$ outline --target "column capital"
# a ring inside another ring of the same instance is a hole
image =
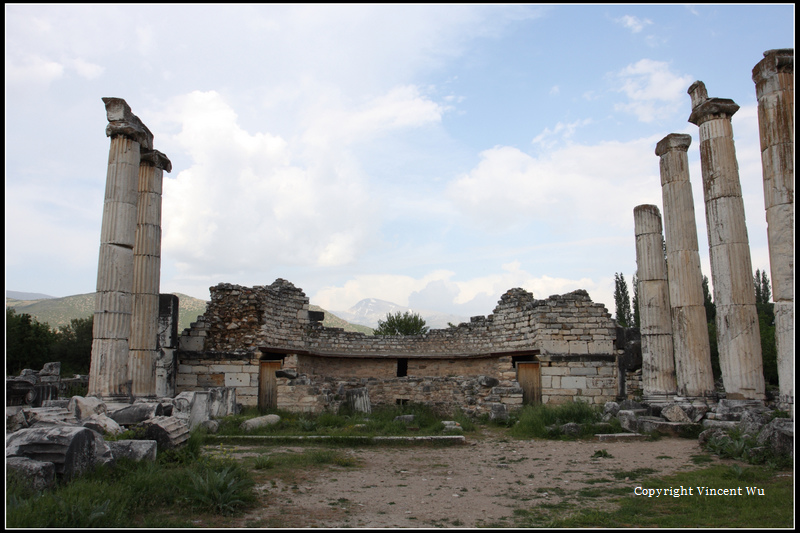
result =
[[[671,133],[658,142],[655,150],[655,154],[660,157],[670,151],[677,150],[687,152],[692,140],[691,135],[683,134]]]
[[[709,98],[705,85],[702,81],[695,81],[689,88],[687,92],[691,97],[692,103],[692,112],[688,121],[698,126],[708,120],[715,118],[730,118],[738,111],[739,107],[733,100],[720,98]]]
[[[102,98],[106,108],[107,119],[109,123],[106,128],[106,135],[110,137],[118,135],[122,135],[131,139],[139,143],[142,148],[152,149],[153,141],[153,135],[137,116],[133,114],[130,108],[124,99],[113,97]]]
[[[140,159],[141,162],[153,165],[155,167],[170,173],[172,168],[171,163],[167,156],[158,150],[142,149]]]
[[[752,79],[756,84],[779,73],[793,74],[794,51],[791,47],[786,49],[775,49],[763,52],[764,58],[754,66],[752,73]]]

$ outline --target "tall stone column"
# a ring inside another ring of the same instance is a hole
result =
[[[696,399],[713,396],[714,388],[707,324],[702,285],[702,279],[693,195],[689,175],[687,151],[691,143],[691,136],[683,134],[669,134],[657,144],[655,152],[659,159],[664,215],[664,222],[673,337],[678,394],[691,399]]]
[[[138,179],[138,202],[136,236],[133,251],[133,305],[128,363],[129,375],[132,382],[132,394],[136,397],[157,397],[156,376],[156,363],[158,356],[160,271],[161,227],[161,202],[163,178],[163,171],[171,172],[171,163],[164,154],[155,150],[142,150]]]
[[[640,324],[643,364],[642,362],[643,399],[650,403],[664,403],[673,401],[676,391],[675,363],[673,353],[673,340],[667,271],[664,255],[661,216],[656,205],[640,205],[634,208]]]
[[[124,100],[117,98],[103,98],[109,123],[105,134],[111,138],[101,234],[94,316],[92,353],[88,394],[112,400],[128,398],[130,394],[130,379],[128,371],[128,357],[133,299],[133,250],[135,239],[137,212],[137,185],[141,148],[152,148],[152,134],[131,111]]]
[[[768,225],[768,237],[773,300],[775,304],[775,326],[780,394],[780,402],[793,410],[794,350],[794,185],[794,123],[793,48],[765,51],[764,58],[753,69],[753,80],[756,85],[762,160],[765,206]]]
[[[709,98],[704,84],[698,80],[688,89],[692,102],[692,112],[688,121],[699,126],[701,164],[704,189],[711,269],[716,309],[717,336],[723,381],[727,398],[735,400],[764,400],[764,385],[759,326],[755,300],[753,274],[745,216],[732,130],[731,117],[740,107],[729,99]]]

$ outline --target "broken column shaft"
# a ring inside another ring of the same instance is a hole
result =
[[[780,396],[780,402],[793,407],[794,353],[794,164],[794,119],[793,48],[764,51],[764,59],[754,67],[752,77],[756,87],[762,160],[764,195],[767,222],[773,302],[775,302],[775,328]]]
[[[136,397],[156,397],[156,362],[158,358],[158,329],[160,277],[161,221],[161,201],[163,178],[163,171],[171,171],[171,163],[165,155],[155,150],[142,150],[138,181],[138,210],[135,242],[133,252],[134,267],[133,289],[133,306],[128,364],[129,376],[132,383],[132,394]]]
[[[760,337],[748,235],[733,137],[731,118],[740,107],[730,99],[708,98],[705,85],[698,81],[688,89],[692,102],[692,113],[688,121],[699,126],[701,164],[704,189],[711,269],[716,309],[717,338],[723,382],[728,400],[764,400],[764,384]]]
[[[661,216],[656,205],[639,205],[634,210],[640,326],[642,350],[642,383],[644,400],[653,403],[673,401],[676,391],[675,363],[673,353],[673,342],[667,273],[664,255]]]
[[[668,280],[678,395],[694,399],[712,396],[714,391],[713,376],[703,290],[693,195],[689,175],[687,151],[691,143],[691,136],[683,134],[669,134],[657,144],[655,153],[660,159],[659,163],[662,189]]]

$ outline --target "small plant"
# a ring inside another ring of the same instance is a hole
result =
[[[255,460],[254,464],[254,468],[259,470],[269,469],[275,467],[269,456],[258,456]]]
[[[606,449],[601,449],[603,450],[596,450],[592,457],[595,458],[613,458],[613,455],[609,453]]]
[[[202,472],[189,472],[190,485],[187,490],[189,500],[204,509],[222,514],[231,514],[246,503],[250,496],[249,491],[253,484],[237,467],[228,467],[218,471],[210,468]]]

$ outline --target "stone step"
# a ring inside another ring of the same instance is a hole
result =
[[[649,436],[637,433],[615,433],[613,434],[596,434],[595,436],[598,441],[605,442],[616,442],[639,441],[647,439]]]

